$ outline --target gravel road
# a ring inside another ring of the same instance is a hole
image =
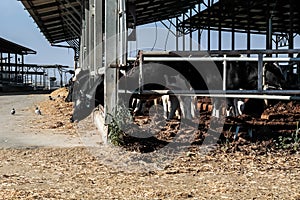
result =
[[[36,118],[42,117],[44,116],[39,116],[34,113],[35,107],[38,103],[48,98],[48,94],[19,94],[17,95],[11,94],[7,95],[0,95],[0,120],[2,127],[0,130],[0,148],[12,148],[35,147],[41,146],[56,147],[60,147],[83,146],[79,137],[66,135],[62,133],[51,134],[51,130],[43,129],[36,129],[31,122]],[[11,115],[10,112],[13,107],[16,111],[16,115]]]

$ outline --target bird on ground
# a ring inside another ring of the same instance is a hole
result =
[[[35,112],[37,115],[41,115],[41,112],[38,107],[36,107]]]
[[[15,110],[16,109],[12,108],[11,113],[13,116],[15,114]]]

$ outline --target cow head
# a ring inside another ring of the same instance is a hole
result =
[[[103,86],[103,76],[99,76],[97,77],[91,78],[90,71],[88,70],[80,70],[77,74],[75,73],[72,92],[72,97],[74,104],[74,108],[72,118],[69,120],[74,121],[79,121],[87,117],[92,111],[95,107],[102,103],[103,104],[104,93]]]
[[[265,66],[265,77],[266,83],[265,81],[266,87],[266,89],[281,89],[285,82],[286,81],[284,75],[280,66],[276,63],[266,63]]]

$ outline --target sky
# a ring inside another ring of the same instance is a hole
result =
[[[38,54],[30,54],[25,56],[25,63],[31,64],[52,65],[56,64],[61,65],[65,65],[73,68],[74,64],[73,60],[74,54],[72,49],[53,47],[50,44],[41,32],[37,25],[29,14],[24,8],[23,4],[19,1],[15,0],[0,0],[0,25],[0,37],[10,41],[26,47],[36,51]]]

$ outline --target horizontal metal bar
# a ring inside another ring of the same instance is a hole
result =
[[[142,54],[144,56],[153,56],[157,55],[160,56],[165,55],[167,55],[165,56],[170,55],[171,51],[143,51]]]
[[[194,94],[199,95],[204,94],[202,95],[209,94],[270,94],[279,95],[277,94],[286,95],[300,95],[300,90],[265,90],[261,91],[257,90],[225,90],[227,91],[221,90],[143,90],[143,93],[146,94],[168,94],[171,92],[175,94],[185,95],[185,94],[189,95],[190,94]],[[138,94],[138,92],[137,91],[133,91],[121,89],[120,91],[119,89],[119,93],[134,93]]]
[[[153,61],[151,62],[158,61],[167,61],[171,62],[172,61],[188,61],[192,62],[201,61],[243,61],[257,62],[258,60],[258,58],[240,57],[144,57],[143,61]],[[262,59],[264,60],[262,61],[269,62],[271,61],[276,62],[300,62],[300,58],[277,58],[267,57]]]
[[[227,54],[235,55],[240,54],[287,54],[300,53],[300,49],[277,49],[269,50],[256,49],[252,50],[224,50],[220,51],[216,50],[208,51],[209,54],[220,54],[218,55]]]
[[[169,91],[171,90],[143,90],[141,94],[136,91],[123,90],[119,90],[119,93],[135,94],[146,95],[165,95],[170,94],[171,91],[173,93],[172,94],[183,96],[196,96],[209,97],[230,98],[244,98],[265,99],[287,100],[295,100],[299,101],[300,100],[300,96],[293,96],[296,95],[300,95],[300,91],[298,90],[263,90],[261,93],[257,90],[229,90],[225,91],[219,90],[209,90],[211,91],[205,90],[185,91],[181,90]]]
[[[251,58],[247,57],[225,57],[227,58],[221,57],[144,57],[144,61],[226,61],[244,61],[257,62],[258,60],[258,58],[254,57]],[[300,62],[300,58],[279,58],[267,57],[262,59],[264,60],[262,61],[271,62],[269,61],[280,62]],[[129,61],[134,61],[138,58],[130,57],[126,59]]]
[[[223,54],[231,55],[250,54],[285,54],[300,53],[300,49],[281,49],[275,50],[277,49],[272,50],[254,49],[252,50],[221,50],[201,51],[143,51],[143,56],[147,56],[160,55],[158,56],[165,55],[172,55],[170,54],[177,55],[190,55],[194,56],[201,55],[199,56],[208,55],[225,55]]]
[[[293,96],[275,95],[251,95],[245,94],[241,95],[237,94],[207,94],[203,95],[196,95],[199,96],[207,97],[224,98],[236,98],[253,99],[262,99],[279,100],[298,101],[300,101],[300,96]]]
[[[136,61],[138,59],[135,57],[128,57],[127,60],[130,61]]]

